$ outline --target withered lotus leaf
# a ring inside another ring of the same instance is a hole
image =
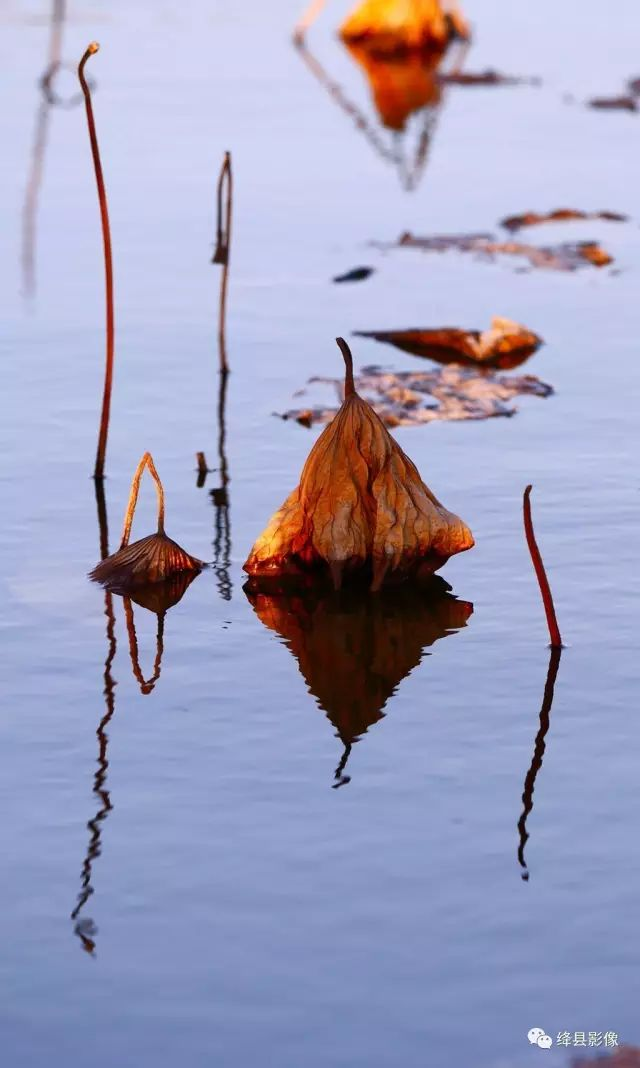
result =
[[[123,591],[167,580],[183,572],[199,572],[204,566],[203,562],[191,556],[174,541],[167,536],[164,529],[164,491],[151,456],[147,451],[143,456],[134,475],[126,511],[121,545],[118,551],[99,563],[90,574],[91,578],[116,591]],[[137,501],[141,476],[147,466],[155,482],[158,500],[158,528],[156,533],[129,544],[130,533]]]
[[[251,576],[267,578],[290,575],[315,569],[330,569],[336,588],[341,585],[343,574],[371,569],[372,589],[378,590],[384,580],[400,579],[412,573],[427,575],[441,568],[452,555],[469,549],[475,544],[470,530],[460,518],[446,510],[421,479],[416,467],[394,440],[372,407],[355,392],[351,352],[341,337],[337,341],[346,362],[345,395],[342,407],[317,440],[304,466],[298,487],[290,494],[253,547],[243,569]]]
[[[484,331],[471,330],[449,327],[387,331],[357,331],[356,336],[368,337],[377,341],[389,343],[413,355],[430,358],[442,363],[457,363],[509,369],[517,366],[526,360],[542,343],[541,338],[527,328],[506,318],[495,316],[492,320],[491,327]]]
[[[362,0],[340,27],[340,35],[346,43],[360,42],[376,51],[387,54],[423,50],[443,50],[453,35],[468,36],[468,28],[459,11],[454,10],[446,14],[440,0]]]

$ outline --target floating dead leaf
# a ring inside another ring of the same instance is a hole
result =
[[[372,578],[372,589],[379,589],[385,578],[401,579],[410,574],[429,575],[444,565],[450,556],[474,546],[472,534],[460,518],[446,510],[422,481],[415,466],[389,434],[380,418],[355,390],[351,353],[344,339],[337,339],[346,362],[345,397],[339,412],[314,445],[302,471],[300,483],[276,513],[252,549],[244,568],[250,576],[264,578],[329,569],[336,587],[341,584],[343,574],[368,572]]]
[[[546,213],[528,212],[503,218],[499,225],[515,233],[523,228],[550,222],[565,222],[583,220],[599,220],[619,222],[628,221],[628,215],[609,211],[601,211],[587,212],[575,209],[561,208]]]
[[[356,282],[365,280],[373,274],[375,269],[371,267],[364,266],[354,268],[341,275],[336,276],[332,279],[334,283]]]
[[[380,54],[400,54],[413,51],[442,51],[454,36],[469,37],[469,29],[461,13],[456,9],[447,13],[439,0],[362,0],[340,27],[340,35],[346,43],[359,43]]]
[[[542,339],[526,328],[506,318],[494,317],[490,329],[481,332],[449,327],[430,329],[413,329],[390,331],[355,332],[357,336],[365,337],[390,344],[413,355],[429,358],[445,364],[451,363],[507,369],[519,366],[542,345]]]
[[[622,94],[617,96],[593,98],[587,102],[587,106],[593,109],[602,110],[623,110],[631,112],[636,112],[638,108],[637,100],[632,95]]]
[[[205,566],[203,562],[191,556],[175,542],[167,536],[164,530],[164,491],[150,453],[146,452],[143,456],[133,478],[126,512],[120,549],[97,565],[90,574],[91,578],[117,592],[126,592],[135,587],[141,587],[166,580],[182,572],[198,572]],[[155,481],[158,500],[158,528],[156,533],[129,544],[130,533],[138,497],[140,481],[146,466]]]
[[[282,637],[294,657],[309,690],[336,729],[339,738],[347,749],[375,723],[383,717],[385,705],[401,683],[421,661],[425,650],[441,639],[465,627],[473,611],[472,603],[459,600],[450,593],[451,586],[436,575],[424,591],[409,583],[393,589],[385,588],[375,595],[353,588],[336,592],[314,586],[295,595],[267,594],[252,587],[251,580],[245,585],[245,592],[261,622]]]
[[[441,84],[467,87],[484,86],[492,87],[497,86],[532,85],[538,86],[542,83],[538,77],[506,75],[492,69],[480,72],[471,72],[456,70],[439,74],[439,80]]]
[[[405,231],[395,243],[373,242],[375,246],[383,250],[398,248],[413,248],[427,252],[439,252],[456,251],[473,253],[479,258],[491,261],[502,255],[524,259],[531,267],[572,272],[588,265],[600,267],[613,263],[613,258],[595,241],[567,242],[551,246],[536,246],[513,241],[497,241],[490,233],[418,236]]]
[[[356,380],[356,387],[387,427],[423,425],[435,421],[483,420],[488,418],[513,416],[517,410],[510,402],[519,395],[547,397],[553,393],[552,387],[532,375],[510,376],[496,374],[492,369],[474,370],[457,365],[452,365],[430,371],[394,373],[377,367],[366,367]],[[286,420],[295,420],[306,426],[327,424],[336,416],[336,406],[318,406],[312,408],[292,409],[279,416]],[[341,385],[338,379],[312,378],[310,384],[330,384],[340,395]]]
[[[365,73],[376,109],[384,126],[395,131],[404,131],[409,116],[426,107],[436,107],[440,104],[441,93],[437,75],[437,68],[441,57],[438,53],[426,56],[420,52],[397,56],[381,56],[360,45],[350,44],[349,52]]]

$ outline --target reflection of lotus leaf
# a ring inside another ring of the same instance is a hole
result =
[[[249,582],[245,589],[257,615],[265,626],[279,634],[295,657],[309,689],[336,728],[344,745],[350,744],[383,716],[384,707],[401,682],[421,661],[424,650],[440,639],[465,626],[473,610],[471,603],[457,600],[444,580],[435,577],[425,590],[408,584],[374,594],[356,588],[337,592],[313,588],[294,596],[268,595],[253,591]]]
[[[164,582],[154,583],[141,587],[137,587],[128,592],[129,598],[139,605],[158,615],[163,615],[171,608],[178,604],[191,584],[200,572],[191,571],[177,574]]]
[[[349,51],[366,75],[378,113],[384,125],[393,130],[403,130],[409,115],[427,106],[436,107],[440,102],[440,89],[437,77],[437,67],[439,56],[424,57],[418,54],[396,57],[381,57],[358,45],[349,45]]]

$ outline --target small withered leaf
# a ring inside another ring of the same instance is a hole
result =
[[[345,397],[340,410],[315,443],[304,466],[298,487],[290,494],[253,547],[243,569],[249,574],[266,578],[290,575],[315,569],[330,570],[335,586],[340,587],[344,573],[371,571],[372,589],[378,589],[385,579],[399,579],[411,573],[430,574],[442,567],[451,555],[470,549],[474,543],[470,530],[459,517],[447,511],[422,481],[416,467],[390,435],[372,407],[355,392],[351,352],[341,337],[337,341],[346,362]]]
[[[117,592],[125,592],[130,589],[164,581],[184,572],[198,572],[205,566],[203,562],[193,557],[166,535],[164,528],[164,491],[150,453],[145,452],[134,474],[125,515],[123,533],[119,550],[99,563],[90,573],[90,577]],[[156,533],[129,544],[130,533],[138,497],[140,481],[146,466],[155,481],[158,501],[158,528]]]
[[[122,548],[96,566],[90,574],[92,579],[103,584],[107,584],[114,590],[130,588],[163,582],[178,573],[200,571],[204,564],[190,555],[164,533],[155,533]]]
[[[485,331],[469,330],[451,327],[381,331],[356,331],[356,336],[368,337],[377,341],[389,343],[413,355],[430,358],[445,364],[452,363],[508,369],[518,366],[537,350],[542,343],[542,339],[526,327],[503,317],[493,317],[491,327]]]

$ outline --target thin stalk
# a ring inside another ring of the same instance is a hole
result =
[[[216,246],[212,263],[222,264],[222,270],[219,303],[219,317],[218,334],[220,370],[223,374],[229,372],[226,351],[226,314],[233,206],[233,181],[231,157],[230,152],[225,152],[217,187],[217,237]]]
[[[91,42],[84,53],[78,68],[78,75],[85,102],[88,128],[99,201],[104,251],[106,297],[106,353],[105,374],[101,415],[96,459],[93,477],[97,480],[103,479],[109,424],[113,373],[114,351],[114,306],[112,252],[107,200],[93,112],[90,90],[85,78],[84,69],[88,59],[99,50],[99,43]]]
[[[526,539],[538,581],[546,616],[550,637],[550,648],[562,649],[562,642],[551,592],[545,569],[534,534],[531,512],[530,495],[533,486],[528,485],[524,491],[523,502],[523,511]]]
[[[128,546],[134,514],[137,504],[140,483],[145,467],[147,467],[155,483],[158,502],[158,534],[164,534],[165,503],[163,487],[150,453],[146,451],[140,461],[132,480],[129,497],[125,513],[120,550]]]

